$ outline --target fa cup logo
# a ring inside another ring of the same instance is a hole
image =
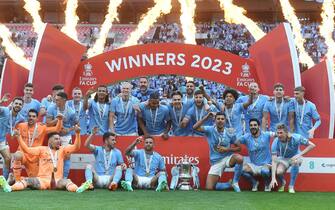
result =
[[[89,77],[93,76],[93,73],[92,68],[93,68],[91,64],[89,63],[88,63],[84,65],[84,70],[83,74],[85,77]]]
[[[241,77],[249,77],[250,75],[250,70],[249,72],[250,67],[246,62],[243,66],[242,64],[242,68]]]

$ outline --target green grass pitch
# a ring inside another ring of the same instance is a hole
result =
[[[73,209],[77,210],[88,209],[96,210],[103,209],[127,209],[131,210],[152,209],[162,210],[167,209],[180,210],[184,209],[201,210],[219,209],[226,210],[315,210],[335,210],[335,193],[308,193],[298,192],[295,194],[273,192],[269,193],[261,192],[242,192],[242,193],[215,191],[190,191],[162,192],[160,193],[152,191],[137,190],[133,192],[129,192],[121,191],[111,192],[107,190],[100,190],[88,191],[81,194],[65,192],[66,191],[35,191],[28,190],[26,191],[8,193],[0,192],[0,210],[6,210],[13,209],[17,210],[22,209],[41,209],[45,210],[50,209]]]

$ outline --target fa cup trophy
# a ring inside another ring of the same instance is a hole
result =
[[[170,189],[175,190],[175,189],[184,190],[200,189],[200,184],[198,174],[200,170],[195,164],[191,162],[187,159],[181,159],[176,166],[174,166],[171,170],[172,178],[170,186]],[[191,180],[193,180],[193,186],[191,186]]]

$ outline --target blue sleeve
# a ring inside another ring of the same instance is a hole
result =
[[[263,112],[265,112],[269,113],[270,111],[271,102],[270,101],[266,101],[265,106],[264,104]]]
[[[94,111],[90,109],[92,109],[92,104],[94,101],[94,100],[90,98],[88,101],[88,109],[92,111]]]
[[[277,143],[278,145],[278,140],[276,137],[272,144],[271,149],[271,154],[277,155],[278,154],[278,150]]]
[[[55,110],[54,107],[56,106],[51,105],[53,106],[49,106],[47,110],[47,117],[50,117],[55,118],[54,114],[55,116],[54,112]]]
[[[73,125],[80,123],[79,122],[79,116],[77,116],[74,112],[72,115]]]
[[[111,112],[116,113],[116,109],[117,103],[116,98],[114,98],[111,103],[110,110]]]
[[[202,126],[203,130],[203,132],[207,135],[212,132],[213,132],[211,128],[213,127],[211,126]]]
[[[313,104],[312,103],[311,108],[312,116],[314,120],[318,120],[320,117],[320,116],[317,110],[315,105]]]
[[[235,103],[235,106],[238,108],[236,108],[238,112],[239,113],[243,113],[244,110],[243,103]]]
[[[212,112],[219,112],[219,108],[218,110],[217,107],[212,104],[213,105],[211,105],[209,110]]]
[[[47,99],[45,98],[43,98],[41,102],[41,107],[42,107],[46,108],[47,106],[47,102],[46,104]]]
[[[135,157],[133,158],[138,158],[140,155],[140,150],[135,149],[135,151],[134,149],[131,153],[131,156]]]
[[[117,152],[117,164],[119,165],[124,163],[124,161],[121,153],[118,149]]]
[[[248,134],[241,136],[241,139],[240,137],[239,141],[241,144],[246,144],[247,141],[246,138],[247,140],[246,135]]]
[[[243,99],[243,95],[242,97],[239,97],[236,101],[235,103],[244,103]]]
[[[99,154],[98,153],[99,148],[102,148],[99,146],[95,146],[95,148],[93,152],[93,154],[95,157]]]
[[[273,132],[268,131],[264,133],[265,135],[266,140],[269,142],[270,142],[272,136],[274,136],[274,132]]]
[[[165,107],[165,118],[167,121],[171,120],[170,116],[170,112],[168,107],[166,105]]]
[[[309,140],[301,135],[299,135],[299,141],[298,139],[299,143],[299,144],[304,145],[308,145],[309,144]]]
[[[292,100],[290,99],[289,103],[288,112],[295,112],[295,109],[294,100]]]
[[[0,116],[4,115],[5,109],[5,107],[0,107]]]
[[[41,107],[41,103],[37,100],[35,101],[36,103],[36,107],[38,112],[39,112]]]
[[[194,108],[193,107],[189,109],[186,114],[185,117],[189,119],[193,119],[192,118],[194,112]]]
[[[159,170],[161,171],[166,169],[164,161],[164,160],[160,155],[159,166]]]
[[[313,127],[313,129],[314,129],[318,128],[321,124],[321,121],[320,116],[317,110],[315,105],[313,104],[311,104],[311,106],[312,118],[316,121]]]
[[[141,102],[143,103],[140,103],[139,107],[142,112],[144,112],[145,108],[145,103]]]

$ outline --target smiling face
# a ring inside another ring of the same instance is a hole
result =
[[[12,103],[13,111],[17,113],[21,111],[23,107],[23,100],[15,99]]]
[[[82,91],[79,89],[74,89],[72,92],[72,97],[74,101],[80,101],[82,98]]]
[[[281,142],[285,142],[287,141],[288,133],[288,132],[283,129],[277,129],[276,132],[276,134],[278,138]]]
[[[144,92],[147,90],[148,86],[148,82],[147,78],[140,78],[139,81],[140,90]]]
[[[196,106],[201,107],[203,104],[204,97],[203,94],[198,94],[194,96],[196,97],[194,99]]]
[[[124,96],[129,96],[131,92],[131,85],[130,84],[126,84],[122,86],[121,89],[121,94]]]
[[[105,87],[98,87],[97,91],[98,101],[105,101],[105,100],[108,95],[108,89]]]
[[[49,146],[53,149],[59,150],[57,149],[59,149],[61,145],[61,141],[60,136],[59,134],[56,134],[52,135],[49,139]]]
[[[24,88],[24,96],[28,98],[31,98],[34,92],[34,91],[33,87],[30,87],[28,86]]]
[[[252,93],[257,94],[259,91],[259,87],[257,83],[253,82],[249,85],[249,93]]]
[[[225,117],[222,113],[222,115],[216,115],[215,118],[215,123],[217,127],[217,128],[222,129],[224,127],[225,123]]]
[[[154,144],[154,140],[151,138],[146,138],[144,142],[144,147],[145,151],[149,152],[153,151]]]
[[[104,140],[105,146],[106,147],[110,148],[108,149],[113,149],[116,143],[116,136],[112,136],[112,135],[108,137]]]
[[[182,104],[182,97],[180,95],[174,94],[176,95],[173,95],[172,99],[172,103],[174,107],[180,108]]]
[[[193,94],[195,90],[195,85],[192,83],[186,83],[186,89],[187,95],[193,95]]]
[[[233,94],[229,93],[227,93],[225,97],[225,101],[226,105],[229,105],[234,104],[235,100],[235,96],[234,98]]]
[[[259,130],[259,126],[258,122],[254,121],[250,121],[249,125],[251,134],[254,136],[258,134]]]
[[[151,109],[157,109],[159,106],[159,101],[160,103],[159,99],[149,99],[149,104],[148,104]]]
[[[273,93],[276,98],[282,98],[284,95],[284,91],[283,87],[278,86],[274,89]]]
[[[304,99],[304,92],[302,91],[295,90],[294,92],[294,96],[297,101],[300,101]]]
[[[57,107],[61,107],[65,106],[66,100],[60,96],[57,95],[55,99],[55,102]]]
[[[38,117],[35,112],[30,111],[28,114],[28,125],[33,126],[31,125],[35,125],[37,121],[37,117]]]

